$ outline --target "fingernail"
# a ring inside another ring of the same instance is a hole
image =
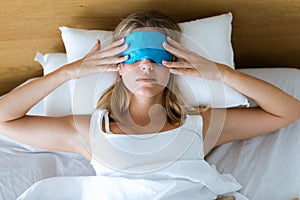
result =
[[[121,39],[114,41],[117,42],[118,42],[122,44],[123,43],[124,43],[123,39],[125,38],[121,38]]]

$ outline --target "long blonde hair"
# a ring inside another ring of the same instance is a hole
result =
[[[152,27],[160,30],[161,32],[177,41],[180,41],[180,36],[181,30],[177,23],[160,12],[150,12],[138,13],[130,14],[127,18],[123,19],[120,23],[116,28],[114,32],[113,39],[114,41],[123,38],[137,28]],[[188,105],[179,88],[175,80],[175,76],[172,74],[170,74],[169,82],[164,90],[163,100],[165,109],[166,109],[167,119],[171,124],[176,124],[181,122],[184,118],[185,114],[192,114],[199,113],[198,107],[194,109],[192,106]],[[130,93],[125,86],[121,78],[118,78],[115,84],[108,88],[100,98],[97,105],[97,108],[104,108],[108,110],[110,114],[110,118],[116,121],[122,121],[120,116],[128,109],[130,101]]]

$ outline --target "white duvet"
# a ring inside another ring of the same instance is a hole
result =
[[[41,181],[35,184],[18,198],[18,200],[32,200],[36,199],[49,200],[53,199],[60,200],[66,199],[79,200],[83,200],[87,199],[92,200],[100,199],[115,200],[152,199],[175,200],[189,199],[192,200],[208,200],[217,198],[216,193],[226,195],[231,191],[230,194],[235,195],[237,199],[245,200],[248,199],[239,194],[234,192],[241,187],[230,174],[219,175],[209,164],[202,160],[179,160],[169,166],[154,172],[149,173],[129,174],[119,172],[104,176],[100,175],[92,177],[69,177],[53,178]]]

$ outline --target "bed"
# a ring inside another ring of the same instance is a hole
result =
[[[1,1],[1,19],[0,28],[1,32],[0,51],[3,58],[0,62],[0,95],[3,95],[21,84],[48,73],[67,63],[82,57],[88,50],[95,37],[109,38],[111,32],[122,18],[133,12],[148,10],[156,10],[164,12],[182,24],[187,34],[191,32],[199,34],[210,44],[201,44],[208,52],[208,56],[218,61],[222,61],[235,69],[272,83],[296,98],[300,99],[300,11],[300,1],[242,1],[234,0],[223,2],[215,0],[209,1],[189,0],[184,2],[167,0],[163,1],[138,0],[134,1],[107,0],[97,1],[92,0],[82,1],[16,1]],[[232,174],[241,184],[240,193],[251,199],[258,200],[272,199],[277,200],[300,198],[300,120],[270,134],[243,141],[228,143],[213,150],[205,159],[216,167],[219,172]],[[76,154],[53,151],[31,147],[0,136],[0,199],[8,200],[15,199],[71,199],[81,194],[93,193],[97,184],[108,190],[95,176],[95,171],[88,161]],[[56,116],[68,114],[82,114],[91,113],[95,104],[94,99],[100,95],[103,88],[95,88],[99,77],[89,77],[88,81],[84,80],[67,83],[45,98],[28,112],[32,115],[47,115]],[[126,184],[126,180],[107,180],[109,184]],[[89,196],[81,196],[81,198],[98,199],[102,192]],[[203,33],[203,27],[214,30],[217,34]],[[105,75],[105,83],[112,79],[114,75]],[[152,190],[156,191],[163,186],[154,184]],[[243,99],[233,105],[246,105]],[[91,88],[92,93],[85,93],[87,88]],[[225,89],[225,94],[234,94]],[[250,106],[256,106],[249,99]],[[143,198],[137,194],[136,199]],[[75,42],[83,41],[84,45]],[[130,186],[138,187],[137,183]],[[173,9],[168,9],[171,4]],[[218,58],[215,54],[222,55]],[[124,191],[123,195],[129,195]]]

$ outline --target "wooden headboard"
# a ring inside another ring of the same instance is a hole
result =
[[[8,91],[29,78],[43,75],[41,65],[33,61],[36,51],[44,53],[65,52],[58,27],[65,26],[88,29],[102,29],[113,30],[122,18],[133,12],[148,10],[157,10],[165,13],[179,22],[231,12],[233,13],[233,31],[232,40],[235,56],[235,63],[237,68],[252,67],[300,67],[300,0],[285,1],[281,0],[262,0],[258,1],[248,0],[162,0],[90,0],[46,0],[42,1],[32,0],[13,0],[9,1],[1,0],[0,17],[0,53],[1,57],[0,64],[0,95]]]

